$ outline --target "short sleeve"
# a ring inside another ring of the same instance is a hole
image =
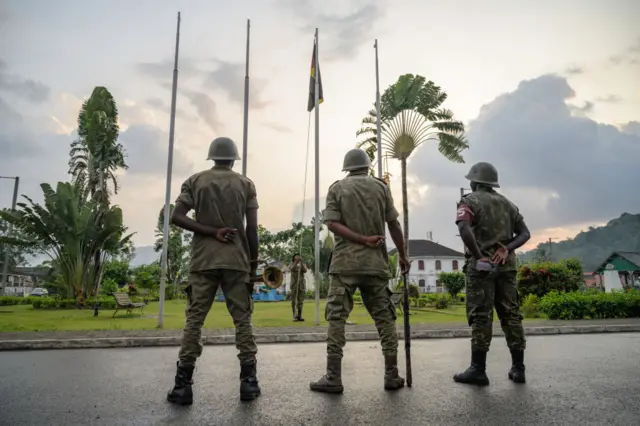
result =
[[[326,200],[326,207],[323,213],[323,220],[325,223],[331,221],[340,222],[342,219],[340,208],[340,204],[338,199],[338,195],[336,192],[335,187],[331,186],[329,189]]]
[[[399,213],[395,207],[393,198],[390,189],[385,185],[385,199],[386,197],[385,206],[385,222],[392,222],[398,219]]]
[[[249,182],[248,194],[247,201],[247,210],[252,209],[258,209],[259,207],[257,199],[257,192],[255,186],[253,182]]]
[[[192,188],[192,182],[191,178],[187,178],[189,179],[185,180],[181,187],[181,191],[176,200],[175,204],[181,204],[189,208],[189,209],[193,209],[195,205]]]
[[[472,222],[474,215],[473,209],[466,203],[463,201],[458,205],[455,222],[456,224],[462,221],[467,221]]]

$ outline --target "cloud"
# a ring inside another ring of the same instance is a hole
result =
[[[629,134],[639,136],[640,138],[640,122],[638,121],[632,121],[622,126],[622,131]]]
[[[610,57],[610,62],[616,65],[634,65],[640,63],[640,37],[638,37],[634,43],[623,51],[617,54]]]
[[[17,75],[6,72],[6,63],[0,58],[0,90],[11,93],[21,98],[34,103],[41,103],[49,99],[51,90],[48,86],[38,81],[23,78]]]
[[[376,22],[384,15],[380,3],[373,0],[350,0],[328,4],[324,1],[320,7],[324,9],[331,9],[330,13],[317,10],[315,6],[321,3],[309,0],[279,0],[280,5],[292,11],[302,24],[299,30],[310,36],[317,27],[322,33],[323,45],[322,49],[325,60],[334,60],[351,58],[357,55],[360,46],[367,43],[372,44],[373,32]],[[348,11],[340,13],[335,9]]]
[[[195,107],[198,115],[215,133],[219,133],[224,127],[222,122],[219,117],[216,103],[209,95],[188,89],[183,88],[180,93],[187,97],[192,105]]]
[[[623,100],[621,97],[614,94],[609,94],[606,96],[598,97],[596,98],[596,102],[607,103],[618,103],[622,101]]]
[[[460,187],[468,188],[468,183],[463,177],[473,163],[480,161],[489,161],[497,167],[504,193],[518,205],[532,229],[563,227],[586,222],[599,223],[618,216],[623,212],[640,212],[640,198],[631,196],[636,193],[640,180],[636,161],[640,156],[640,132],[634,135],[640,126],[637,122],[626,124],[624,133],[612,125],[600,124],[588,118],[574,116],[567,100],[576,96],[566,79],[555,75],[546,75],[535,79],[521,82],[513,92],[501,95],[481,109],[478,117],[469,124],[467,135],[472,147],[465,154],[466,164],[458,165],[447,162],[438,152],[435,145],[421,146],[410,160],[409,171],[428,187],[423,200],[412,208],[412,237],[423,235],[428,230],[437,230],[455,242],[452,236],[457,233],[452,219]]]
[[[157,97],[153,97],[145,100],[144,104],[153,109],[169,114],[171,109],[170,106],[161,99]],[[193,122],[197,121],[197,117],[187,113],[180,109],[176,109],[176,116],[184,120],[189,122]]]
[[[278,132],[285,133],[292,133],[293,131],[292,129],[284,125],[273,122],[262,122],[261,125],[272,129]]]
[[[126,162],[129,167],[126,174],[157,175],[162,175],[166,174],[169,135],[158,128],[154,126],[146,124],[134,124],[128,127],[126,131],[121,133],[119,137],[119,142],[123,144],[127,152]],[[193,164],[178,148],[174,147],[173,160],[173,173],[180,175],[190,174],[193,169]]]
[[[245,65],[241,63],[233,63],[217,59],[213,59],[217,65],[217,69],[209,73],[205,81],[205,86],[222,91],[228,96],[229,100],[240,105],[244,105],[244,93]],[[250,77],[249,107],[253,109],[262,109],[273,102],[267,101],[262,100],[262,94],[266,86],[266,80],[254,77]]]
[[[136,70],[143,75],[158,80],[165,80],[169,81],[169,88],[173,79],[174,59],[172,58],[154,62],[140,62],[135,65]],[[178,66],[179,79],[183,77],[191,77],[202,73],[202,72],[191,58],[180,56]]]
[[[584,73],[584,68],[579,66],[574,66],[567,68],[565,71],[566,74],[571,75],[579,75]]]

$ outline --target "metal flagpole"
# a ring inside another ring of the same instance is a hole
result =
[[[316,27],[315,38],[315,124],[315,289],[316,311],[316,325],[320,324],[320,294],[319,290],[320,282],[320,250],[319,233],[320,229],[319,198],[319,86],[320,70],[318,59],[319,55],[318,30]]]
[[[375,61],[376,83],[376,102],[377,124],[377,140],[378,162],[378,176],[381,180],[383,177],[383,166],[382,168],[383,157],[381,139],[381,126],[380,103],[379,80],[378,50],[378,42],[376,38],[374,46],[375,50]]]
[[[179,44],[181,15],[178,11],[177,24],[176,41],[172,90],[172,97],[170,119],[169,144],[168,153],[166,187],[164,213],[163,239],[162,252],[159,304],[158,325],[159,329],[163,327],[164,307],[166,280],[168,245],[168,239],[170,216],[170,207],[171,185],[173,154],[175,126],[176,105],[178,72],[178,66]]]
[[[250,42],[250,20],[247,18],[247,27],[246,50],[245,84],[244,89],[244,111],[243,134],[243,145],[242,168],[242,172],[243,176],[246,176],[247,164],[248,135],[248,125],[249,103],[249,64]]]

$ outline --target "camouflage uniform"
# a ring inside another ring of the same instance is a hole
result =
[[[302,310],[305,298],[306,286],[306,281],[305,274],[302,270],[302,262],[295,267],[293,263],[290,267],[291,279],[291,288],[290,293],[292,309],[295,319],[298,320],[303,321],[302,316]],[[296,317],[296,308],[299,314]]]
[[[201,331],[219,288],[224,295],[226,305],[235,325],[236,335],[236,345],[241,366],[241,379],[255,378],[257,348],[252,328],[251,317],[253,312],[252,285],[249,281],[251,268],[249,246],[245,230],[245,215],[247,210],[258,209],[256,189],[251,180],[235,172],[228,166],[215,165],[214,167],[191,176],[182,184],[181,191],[176,200],[176,205],[181,204],[195,211],[195,221],[216,229],[227,227],[237,229],[236,235],[231,242],[224,243],[211,236],[194,233],[192,241],[192,252],[187,288],[186,322],[179,353],[178,374],[175,387],[178,388],[178,376],[186,371],[189,384],[197,358],[202,354]],[[241,397],[246,384],[244,379],[241,385]]]
[[[465,246],[465,263],[463,270],[466,275],[466,309],[468,322],[472,330],[472,363],[469,369],[454,376],[454,380],[459,382],[483,385],[489,385],[489,380],[485,373],[486,355],[490,348],[492,337],[494,307],[498,316],[514,361],[509,377],[515,381],[524,381],[524,366],[522,362],[523,352],[526,347],[526,340],[522,323],[516,279],[517,269],[516,253],[510,253],[504,265],[492,265],[492,271],[478,270],[477,260]],[[456,224],[462,221],[469,222],[476,241],[483,257],[491,259],[501,244],[506,246],[513,239],[517,224],[524,220],[516,206],[503,195],[492,189],[499,186],[497,180],[497,172],[493,166],[487,163],[477,163],[466,178],[477,184],[473,193],[463,196],[457,206]],[[513,371],[517,371],[518,379],[513,379]]]
[[[396,312],[390,297],[391,293],[388,287],[389,274],[387,253],[385,245],[375,248],[355,243],[336,235],[330,269],[331,280],[326,303],[325,317],[328,322],[327,345],[327,374],[319,381],[311,384],[312,390],[335,393],[340,393],[343,389],[341,381],[341,361],[346,340],[345,335],[345,324],[353,308],[353,294],[359,288],[364,305],[373,319],[381,340],[381,348],[386,361],[385,384],[386,389],[396,389],[404,385],[404,380],[398,376],[397,363],[398,338],[396,328]],[[339,222],[358,234],[366,236],[379,235],[385,236],[385,223],[397,220],[399,214],[395,207],[389,188],[382,180],[369,176],[367,169],[359,169],[350,173],[345,179],[336,182],[329,188],[323,218],[325,222]]]

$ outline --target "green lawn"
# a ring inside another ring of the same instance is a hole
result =
[[[140,316],[139,309],[131,317],[119,311],[116,317],[112,319],[113,311],[101,310],[98,317],[93,317],[93,310],[34,310],[30,305],[4,306],[0,307],[0,332],[31,331],[103,330],[133,330],[152,329],[157,326],[158,303],[150,303],[144,310],[144,315]],[[309,326],[315,325],[315,301],[306,301],[304,312],[305,322],[292,322],[290,302],[256,302],[253,318],[253,324],[258,327]],[[465,322],[464,305],[456,305],[449,309],[412,311],[411,323]],[[182,329],[184,325],[184,315],[185,301],[165,301],[165,312],[164,329]],[[216,301],[205,323],[205,328],[232,328],[233,324],[224,304]],[[359,324],[369,324],[373,323],[363,306],[357,304],[349,319]],[[322,326],[327,324],[324,318],[324,301],[322,301],[320,314]],[[398,323],[403,320],[398,317]]]

